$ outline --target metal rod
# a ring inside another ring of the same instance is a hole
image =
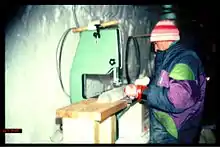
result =
[[[118,25],[118,24],[121,22],[116,20],[114,21],[110,21],[101,23],[100,26],[100,27],[105,28],[106,27]],[[83,26],[85,27],[76,28],[72,29],[72,33],[73,32],[75,33],[84,31],[88,30],[88,26]]]
[[[146,38],[150,37],[150,34],[143,34],[141,35],[137,35],[131,37],[138,38]]]

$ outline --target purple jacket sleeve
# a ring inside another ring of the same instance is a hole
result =
[[[199,91],[197,86],[196,81],[182,80],[175,80],[169,77],[168,73],[164,74],[165,73],[161,72],[161,76],[157,82],[156,81],[152,82],[148,89],[145,90],[143,94],[146,95],[146,102],[151,106],[164,111],[172,113],[180,113],[192,106],[196,101],[198,94]],[[194,88],[194,90],[191,89]],[[163,80],[160,79],[162,78]]]
[[[182,80],[176,80],[172,79],[171,81],[170,79],[170,85],[169,90],[167,94],[168,97],[170,102],[177,108],[182,109],[187,109],[195,104],[196,101],[198,97],[196,96],[199,96],[199,92],[198,87],[196,83],[196,81]]]

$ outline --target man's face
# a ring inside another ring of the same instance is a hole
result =
[[[153,42],[154,46],[154,49],[156,53],[158,50],[161,51],[167,50],[173,41],[155,41],[157,42]]]

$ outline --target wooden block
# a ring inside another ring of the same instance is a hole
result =
[[[107,118],[107,119],[102,122],[98,122],[90,119],[82,118],[75,119],[69,118],[63,118],[63,143],[85,143],[83,144],[90,143],[114,143],[116,138],[116,116],[114,115]]]
[[[99,136],[97,135],[98,140],[94,143],[115,143],[116,137],[117,126],[116,125],[116,116],[114,115],[110,117],[105,120],[101,123],[96,122],[98,127],[99,133],[96,133],[100,135]]]
[[[68,106],[61,108],[56,111],[56,115],[57,117],[66,118],[88,118],[92,120],[101,121],[105,120],[105,119],[123,109],[127,107],[127,102],[125,101],[120,100],[115,102],[109,103],[101,103],[95,102],[98,100],[96,99],[91,99],[93,98],[85,100],[84,100],[80,102],[72,104]]]
[[[56,112],[57,117],[61,117],[63,120],[63,143],[114,143],[116,139],[116,118],[115,113],[127,107],[127,102],[125,101],[120,100],[115,102],[109,103],[103,103],[97,102],[97,99],[89,99],[76,103],[72,104],[68,106],[58,109]]]

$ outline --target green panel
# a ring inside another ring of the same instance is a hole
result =
[[[80,101],[84,99],[82,95],[82,75],[85,74],[106,74],[112,67],[114,67],[109,64],[109,60],[113,58],[114,59],[116,60],[116,64],[114,66],[118,67],[119,66],[118,45],[118,30],[116,29],[106,29],[104,30],[100,30],[101,38],[96,40],[93,34],[96,31],[89,31],[83,32],[82,31],[81,36],[76,52],[72,65],[70,77],[70,92],[72,103]]]
[[[195,79],[194,74],[190,67],[188,65],[184,64],[180,63],[182,64],[176,64],[170,74],[170,77],[177,80],[193,80]]]
[[[171,117],[166,113],[158,111],[154,112],[154,115],[157,120],[164,126],[168,133],[170,133],[173,137],[178,138],[178,133],[175,123]]]

